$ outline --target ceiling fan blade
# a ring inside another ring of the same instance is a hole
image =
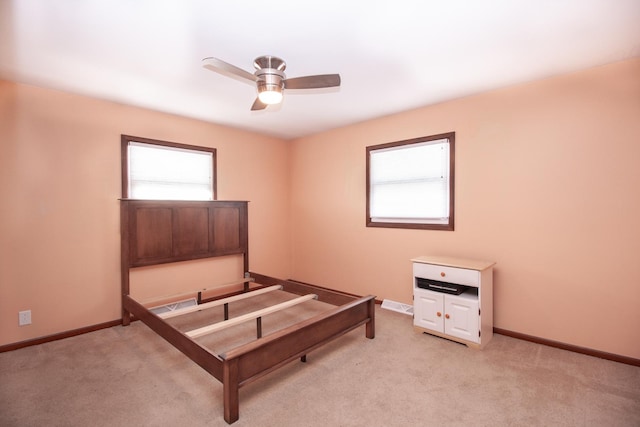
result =
[[[267,107],[267,104],[262,103],[259,98],[256,98],[251,108],[251,111],[263,110],[264,109]]]
[[[256,76],[253,74],[240,68],[219,59],[212,57],[207,58],[203,59],[203,67],[216,72],[228,73],[238,77],[254,82],[256,81]]]
[[[318,75],[299,77],[287,79],[284,81],[285,89],[304,89],[323,88],[340,86],[341,80],[339,74],[326,74],[324,75]]]

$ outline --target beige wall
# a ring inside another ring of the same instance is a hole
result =
[[[640,62],[640,58],[577,73],[504,89],[407,112],[297,140],[292,143],[292,249],[294,278],[359,294],[371,294],[411,304],[411,258],[419,255],[440,254],[496,261],[494,302],[496,327],[640,359]],[[456,131],[456,228],[455,232],[365,228],[365,146],[452,131]]]
[[[288,244],[272,244],[286,239],[288,231],[288,144],[281,140],[151,111],[0,80],[0,345],[20,341],[117,319],[120,315],[119,284],[119,198],[121,194],[120,135],[125,134],[218,148],[218,199],[250,200],[250,266],[258,271],[276,276],[287,276],[290,270]],[[184,283],[190,279],[201,285],[203,280],[219,272],[217,266],[208,267],[202,262],[193,262],[188,273],[154,275],[153,280],[170,279]],[[18,311],[32,309],[33,325],[18,327]],[[220,274],[230,274],[226,266]]]
[[[495,327],[640,359],[640,224],[640,167],[640,58],[407,112],[289,142],[188,119],[0,80],[0,345],[117,319],[120,313],[119,262],[120,133],[218,148],[218,199],[250,199],[250,269],[279,277],[289,277],[346,291],[411,303],[411,257],[438,254],[495,260]],[[452,232],[365,228],[365,146],[450,131],[456,131],[456,230]],[[203,281],[220,270],[197,261],[189,265],[189,274],[140,270],[146,281],[165,279]],[[32,309],[34,324],[18,328],[18,310]]]

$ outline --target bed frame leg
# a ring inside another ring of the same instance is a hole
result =
[[[223,391],[224,413],[224,419],[230,425],[239,419],[239,406],[238,361],[236,358],[231,360],[225,360],[223,367]]]
[[[373,298],[368,301],[367,307],[369,320],[366,324],[366,337],[370,339],[375,338],[375,301]]]
[[[129,326],[131,319],[131,314],[127,311],[123,309],[122,312],[122,326]]]
[[[263,338],[262,337],[262,317],[257,317],[259,318],[256,318],[257,339]]]

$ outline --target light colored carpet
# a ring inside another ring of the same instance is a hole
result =
[[[378,308],[375,340],[366,339],[362,327],[309,354],[307,363],[294,362],[240,390],[240,419],[234,426],[603,426],[640,426],[640,368],[590,357],[497,335],[482,352],[439,338],[414,332],[409,316]],[[0,354],[0,426],[226,426],[222,416],[222,385],[138,321],[127,327],[115,327],[67,339]]]

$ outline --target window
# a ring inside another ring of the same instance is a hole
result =
[[[416,228],[427,229],[454,230],[454,154],[455,132],[366,147],[367,193],[366,226],[373,227]]]
[[[215,200],[216,196],[215,176],[216,168],[216,150],[212,148],[207,148],[137,137],[121,135],[122,161],[122,190],[123,198],[138,199],[173,200]]]

